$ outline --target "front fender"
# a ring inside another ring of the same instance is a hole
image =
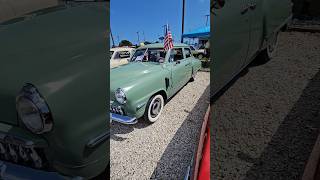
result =
[[[100,135],[108,131],[107,118],[106,114],[107,110],[106,102],[107,98],[106,82],[107,82],[106,76],[107,68],[105,62],[104,48],[104,44],[101,40],[94,48],[91,53],[82,56],[71,64],[53,73],[49,73],[41,79],[47,79],[42,83],[36,83],[36,85],[48,104],[52,113],[54,124],[52,131],[43,135],[49,144],[49,148],[46,151],[46,155],[49,161],[53,164],[54,168],[59,170],[61,173],[74,176],[93,177],[102,172],[106,167],[108,162],[107,151],[109,149],[107,141],[102,142],[98,145],[94,147],[87,147],[88,142]]]
[[[137,81],[126,93],[127,95],[127,103],[125,107],[129,116],[133,116],[138,118],[142,117],[145,111],[147,102],[152,96],[161,91],[166,93],[167,95],[166,83],[165,78],[170,78],[170,74],[169,73],[166,69],[162,69],[162,71],[152,75],[150,74],[142,79]]]

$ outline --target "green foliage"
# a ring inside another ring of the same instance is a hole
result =
[[[132,46],[133,45],[130,41],[126,40],[122,40],[119,44],[120,47],[125,46]]]

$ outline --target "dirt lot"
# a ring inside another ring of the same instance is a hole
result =
[[[189,83],[168,102],[164,108],[162,115],[158,121],[151,125],[146,124],[143,120],[134,125],[122,125],[115,122],[111,124],[111,140],[110,144],[111,170],[111,179],[150,179],[183,179],[195,149],[200,127],[209,104],[209,72],[199,72],[196,77],[195,81]]]
[[[252,65],[241,73],[235,81],[214,104],[214,111],[213,115],[214,121],[213,125],[215,136],[215,141],[211,156],[214,157],[212,176],[215,179],[248,179],[252,180],[259,179],[300,179],[307,161],[319,132],[320,124],[320,34],[292,32],[285,32],[280,35],[279,49],[276,57],[266,64],[257,66]]]

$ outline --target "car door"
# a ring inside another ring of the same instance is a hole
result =
[[[212,81],[211,86],[212,94],[214,94],[224,86],[237,74],[238,74],[247,56],[248,47],[249,43],[250,29],[248,9],[247,6],[248,0],[214,0],[214,3],[221,3],[221,6],[211,9],[211,13],[213,24],[211,27],[212,36],[211,41],[212,47],[213,72],[211,73],[211,77]]]
[[[188,82],[191,76],[192,72],[192,57],[193,59],[191,51],[189,48],[183,48],[184,57],[185,59],[184,58],[185,64],[184,62],[185,67],[185,71],[186,83]]]
[[[171,86],[174,93],[178,91],[185,83],[186,79],[186,73],[185,69],[186,61],[184,61],[183,52],[182,48],[175,48],[170,50],[170,56],[169,60],[171,68]]]
[[[249,0],[248,4],[249,10],[248,15],[249,13],[250,19],[250,41],[247,58],[243,64],[243,67],[249,64],[253,57],[257,54],[260,49],[262,45],[263,39],[263,13],[263,4],[262,0]]]

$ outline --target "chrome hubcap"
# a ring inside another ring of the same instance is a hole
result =
[[[161,108],[161,103],[160,99],[157,98],[157,100],[156,98],[151,106],[151,115],[153,118],[157,116],[160,112]]]
[[[273,53],[275,50],[277,46],[278,39],[278,35],[276,33],[275,37],[272,38],[272,42],[268,45],[268,49],[270,53]]]

